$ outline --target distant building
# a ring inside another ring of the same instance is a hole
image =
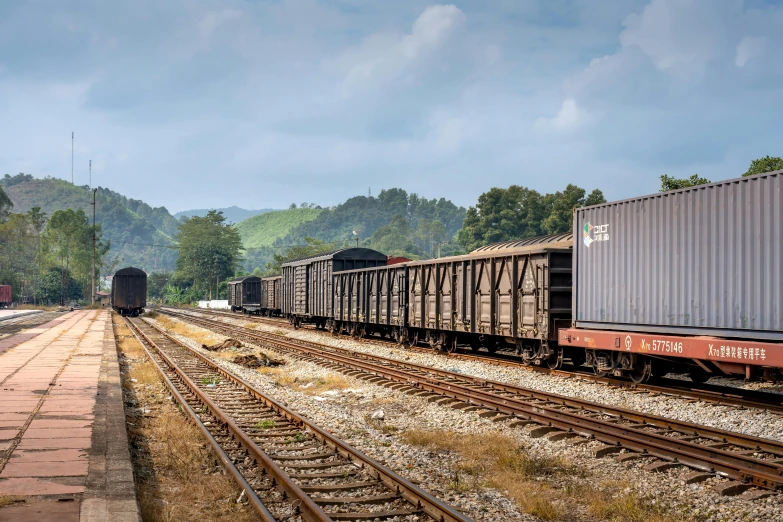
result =
[[[111,294],[103,292],[96,292],[95,297],[95,301],[100,304],[102,308],[107,308],[111,307]]]

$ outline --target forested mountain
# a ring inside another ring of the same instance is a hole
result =
[[[156,247],[150,245],[171,245],[179,223],[164,207],[154,208],[141,201],[128,198],[106,188],[99,187],[96,198],[96,219],[102,228],[104,241],[110,241],[111,248],[107,256],[109,268],[113,265],[120,267],[131,265],[150,271],[172,270],[176,260],[176,249]],[[24,213],[37,206],[50,217],[55,211],[70,208],[76,210],[81,209],[92,220],[92,196],[88,186],[77,186],[67,181],[55,178],[37,179],[27,173],[14,176],[6,174],[4,178],[0,178],[0,183],[13,203],[15,212]]]
[[[283,238],[299,225],[316,219],[322,211],[320,208],[292,208],[285,210],[278,210],[251,217],[237,224],[236,227],[241,237],[244,248],[257,248],[271,246],[278,239]]]
[[[216,209],[195,209],[177,212],[173,215],[175,219],[180,220],[186,217],[192,217],[196,216],[203,217],[207,215],[210,210],[222,212],[226,222],[231,223],[238,224],[243,221],[258,215],[273,211],[274,209],[260,209],[250,210],[234,206]]]
[[[455,252],[457,245],[451,241],[462,224],[466,210],[445,199],[427,199],[398,188],[381,191],[377,197],[359,196],[353,197],[339,205],[321,210],[317,218],[300,224],[269,246],[247,249],[244,267],[248,272],[258,267],[262,273],[275,254],[279,255],[292,246],[306,245],[306,238],[317,239],[333,249],[355,245],[358,237],[360,246],[374,248],[389,254],[402,255],[414,258],[432,258],[440,248],[441,256]]]

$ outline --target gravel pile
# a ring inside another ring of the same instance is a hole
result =
[[[436,451],[403,443],[399,434],[409,430],[446,430],[457,434],[478,435],[501,433],[512,437],[531,454],[540,457],[562,458],[579,471],[579,478],[559,477],[563,489],[581,480],[593,485],[622,483],[626,492],[633,492],[677,513],[685,513],[704,521],[783,520],[783,500],[779,494],[754,502],[738,497],[722,497],[713,490],[722,479],[712,478],[700,484],[685,485],[684,476],[693,470],[676,468],[660,473],[652,473],[641,469],[651,461],[642,459],[621,465],[611,458],[595,459],[591,453],[600,443],[580,441],[552,442],[544,438],[531,438],[524,428],[511,428],[480,417],[475,413],[462,412],[340,374],[313,364],[289,359],[283,374],[276,376],[247,369],[203,351],[198,344],[186,338],[178,338],[210,357],[223,367],[243,377],[264,392],[271,395],[407,478],[417,483],[438,497],[448,501],[478,521],[534,520],[538,518],[519,512],[514,502],[501,491],[485,487],[462,489],[454,486],[458,457],[452,452]],[[676,399],[656,399],[618,392],[599,385],[495,367],[469,361],[447,360],[442,356],[412,353],[304,331],[291,331],[289,336],[363,351],[497,380],[501,380],[563,394],[612,401],[619,405],[673,416],[700,415],[701,422],[727,408],[691,405]],[[307,384],[331,380],[344,380],[345,386],[323,391],[312,390],[318,385]],[[635,405],[653,401],[653,406],[642,408]],[[585,514],[576,520],[592,520],[596,519]],[[259,330],[280,330],[259,324]]]

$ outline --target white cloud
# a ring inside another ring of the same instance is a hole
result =
[[[580,109],[575,100],[571,98],[567,98],[562,103],[560,110],[554,117],[550,118],[540,117],[535,122],[535,127],[543,129],[551,129],[559,131],[568,131],[573,130],[585,123],[586,119],[586,114],[583,109]]]
[[[766,45],[766,37],[745,37],[738,43],[736,50],[735,65],[738,67],[742,67],[750,60],[762,54]]]
[[[707,63],[720,57],[726,50],[726,32],[741,14],[741,5],[737,2],[716,2],[712,0],[652,0],[643,10],[641,14],[631,14],[624,21],[625,28],[620,37],[620,43],[624,48],[637,47],[652,60],[659,69],[666,70],[680,66],[694,68],[700,71]]]
[[[213,11],[205,14],[199,23],[199,31],[203,37],[207,37],[211,36],[216,28],[220,25],[230,20],[240,18],[242,14],[238,11],[233,9],[225,9],[220,11]]]
[[[345,74],[341,85],[343,97],[349,97],[357,91],[373,84],[383,84],[400,78],[407,84],[415,83],[416,76],[412,70],[430,58],[449,41],[465,21],[465,14],[454,5],[435,5],[426,8],[413,23],[410,33],[402,35],[386,33],[372,34],[363,41],[361,45],[342,54],[333,64]]]

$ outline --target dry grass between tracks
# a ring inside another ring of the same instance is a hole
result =
[[[350,388],[350,383],[341,375],[336,373],[332,373],[319,377],[306,376],[297,374],[296,371],[286,367],[278,368],[263,367],[257,369],[258,372],[273,379],[275,384],[312,395],[316,395],[329,391],[340,391]]]
[[[617,482],[602,482],[598,484],[582,470],[561,458],[535,456],[511,437],[500,433],[485,435],[467,435],[446,431],[409,430],[401,434],[402,440],[409,444],[454,453],[458,458],[452,469],[451,488],[457,490],[474,490],[489,486],[505,492],[526,512],[547,521],[588,520],[618,522],[690,522],[695,520],[684,515],[673,513],[630,491],[625,484]]]
[[[209,346],[222,341],[227,337],[209,331],[196,326],[192,326],[176,319],[163,315],[156,314],[155,320],[158,324],[166,329],[169,333],[173,333],[187,337],[203,345]]]
[[[123,390],[137,498],[141,509],[142,519],[146,521],[214,521],[241,522],[257,520],[257,516],[249,505],[235,503],[240,493],[232,479],[224,474],[222,468],[211,465],[214,460],[208,445],[201,433],[168,398],[169,394],[152,363],[146,357],[142,348],[119,316],[113,314],[114,330],[120,352]]]

